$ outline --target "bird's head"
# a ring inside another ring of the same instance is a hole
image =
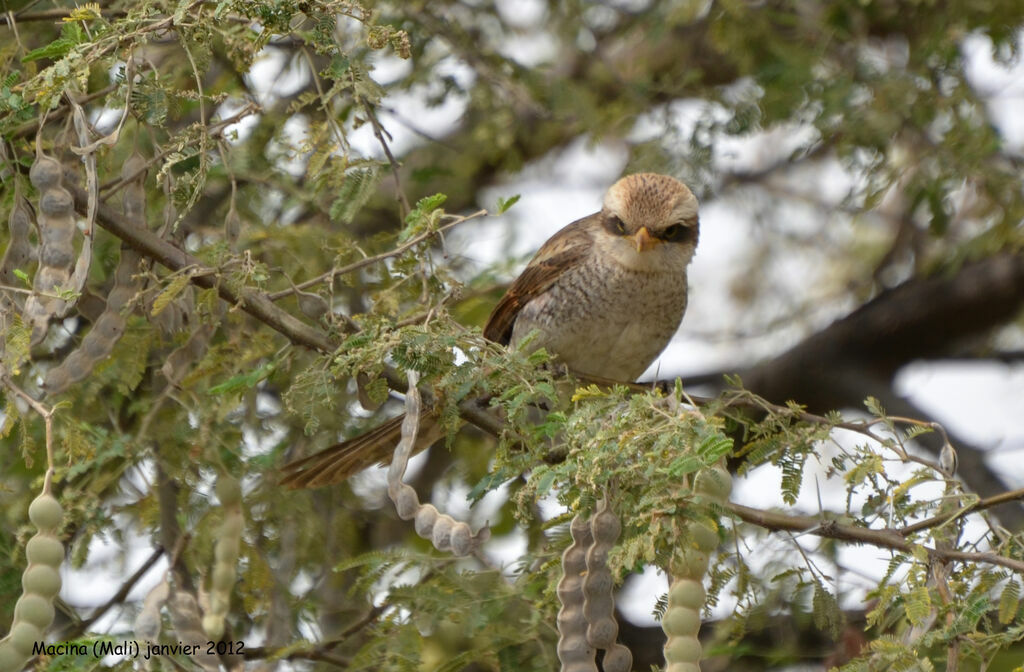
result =
[[[685,267],[693,256],[698,238],[698,201],[687,186],[673,177],[651,173],[639,173],[624,177],[611,186],[605,196],[600,215],[604,231],[609,235],[603,243],[617,261],[630,268],[652,270]]]

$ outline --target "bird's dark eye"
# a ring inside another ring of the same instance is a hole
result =
[[[619,234],[626,234],[626,227],[622,219],[616,216],[609,216],[606,221],[606,225],[609,231]]]
[[[677,242],[684,239],[687,235],[689,228],[681,224],[676,224],[669,227],[664,230],[662,236],[665,240],[670,241]]]

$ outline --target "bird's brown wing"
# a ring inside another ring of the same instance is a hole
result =
[[[515,321],[521,309],[530,301],[545,292],[564,271],[579,265],[593,249],[593,230],[600,225],[599,212],[571,223],[561,230],[545,243],[494,308],[483,330],[484,338],[506,345],[510,342]]]

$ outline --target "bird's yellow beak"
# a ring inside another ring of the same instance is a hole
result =
[[[646,227],[642,227],[634,234],[633,239],[637,252],[642,252],[652,249],[660,242],[658,239],[651,236]]]

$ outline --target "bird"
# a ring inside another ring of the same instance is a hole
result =
[[[484,338],[515,348],[529,335],[529,350],[545,349],[559,363],[578,376],[633,383],[666,347],[681,323],[688,301],[687,268],[694,255],[699,237],[698,201],[690,189],[675,177],[653,173],[633,173],[618,180],[606,191],[600,211],[572,222],[546,241],[495,306],[483,330]],[[284,466],[282,484],[292,488],[309,488],[336,484],[374,464],[387,461],[400,437],[402,415],[361,435]],[[442,436],[440,427],[428,410],[421,419],[418,448],[425,448]]]

